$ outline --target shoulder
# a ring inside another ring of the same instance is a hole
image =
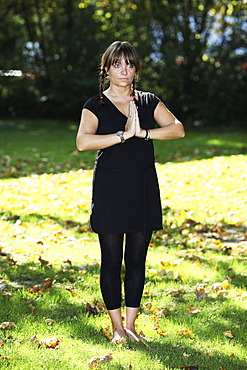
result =
[[[95,95],[91,97],[84,103],[83,108],[87,108],[89,106],[93,106],[97,104],[99,104],[99,94],[98,94],[96,95]]]
[[[84,104],[82,108],[83,109],[87,109],[91,111],[93,113],[98,117],[99,116],[100,108],[100,101],[99,94],[98,94],[89,98]]]
[[[150,92],[139,91],[139,89],[137,92],[138,98],[140,105],[148,105],[153,107],[154,109],[157,105],[161,100],[154,94]]]

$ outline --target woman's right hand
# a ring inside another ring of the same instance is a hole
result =
[[[128,139],[134,136],[135,134],[136,129],[135,110],[135,105],[134,101],[131,101],[129,107],[129,113],[127,121],[125,127],[125,131],[124,135],[125,139]]]

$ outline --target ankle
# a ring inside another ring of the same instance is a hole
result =
[[[121,333],[119,334],[125,333],[125,331],[124,327],[120,328],[117,328],[113,327],[112,329],[113,333]]]
[[[135,326],[133,325],[127,325],[126,324],[125,329],[131,331],[135,331]]]

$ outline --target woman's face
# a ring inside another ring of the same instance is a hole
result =
[[[119,60],[114,63],[107,72],[110,80],[110,84],[113,84],[120,87],[124,87],[131,86],[133,80],[135,75],[136,69],[136,68],[133,64],[127,63],[125,58],[123,55]]]

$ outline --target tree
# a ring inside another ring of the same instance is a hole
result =
[[[3,0],[6,4],[0,11],[0,18],[3,22],[0,27],[0,43],[7,46],[2,69],[21,69],[24,74],[18,85],[16,77],[6,84],[2,107],[6,111],[11,101],[18,114],[27,114],[27,108],[23,109],[23,104],[31,101],[33,109],[28,111],[33,115],[78,117],[83,102],[91,95],[97,92],[97,67],[100,55],[107,46],[116,39],[129,40],[137,49],[141,57],[143,70],[139,84],[140,88],[153,91],[163,99],[179,117],[195,124],[211,124],[237,120],[241,121],[246,113],[243,101],[246,91],[246,32],[244,20],[247,14],[245,1],[193,0],[186,0],[182,2],[178,0],[83,0],[62,0],[58,2],[50,0],[20,0],[16,2]],[[25,102],[18,105],[17,95],[21,93],[22,100],[26,96]],[[8,36],[4,31],[8,26]]]

